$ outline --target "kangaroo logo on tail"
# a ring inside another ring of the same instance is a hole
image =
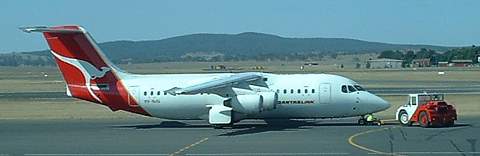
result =
[[[62,56],[53,51],[50,52],[55,56],[55,57],[64,62],[73,66],[82,72],[82,74],[84,77],[85,81],[85,85],[87,88],[91,96],[101,103],[103,102],[101,101],[99,97],[94,94],[90,85],[91,85],[90,81],[95,79],[104,77],[107,72],[111,71],[111,68],[107,67],[100,67],[100,70],[90,63],[86,61]]]
[[[109,67],[101,67],[101,70],[98,70],[90,64],[88,62],[82,61],[83,62],[88,63],[88,65],[90,65],[93,69],[94,71],[90,74],[90,72],[88,72],[93,70],[88,70],[87,68],[87,71],[91,76],[90,77],[92,80],[97,78],[101,78],[104,77],[104,76],[107,72],[111,70]]]

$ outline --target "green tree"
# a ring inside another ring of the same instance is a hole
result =
[[[403,53],[397,50],[398,51],[389,50],[385,50],[387,51],[382,51],[378,57],[379,58],[397,59],[403,59]]]

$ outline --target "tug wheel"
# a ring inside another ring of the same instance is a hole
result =
[[[430,126],[430,121],[428,115],[425,111],[422,111],[419,116],[418,121],[420,125],[420,126],[425,128]]]
[[[408,113],[405,111],[401,111],[398,116],[398,119],[400,123],[404,126],[410,126],[411,124],[411,123],[408,118]]]

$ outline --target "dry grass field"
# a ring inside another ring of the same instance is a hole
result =
[[[63,99],[44,99],[36,100],[32,99],[18,100],[4,99],[0,99],[0,120],[5,119],[74,119],[110,119],[133,118],[139,118],[144,117],[139,115],[121,111],[113,112],[105,106],[80,100],[72,99],[67,100]]]
[[[472,84],[480,84],[480,68],[436,68],[412,70],[414,69],[386,70],[381,69],[373,70],[348,68],[340,69],[335,65],[329,64],[314,66],[306,66],[304,70],[300,70],[300,66],[305,62],[264,62],[246,61],[244,62],[192,62],[188,63],[182,62],[155,63],[147,64],[140,64],[122,65],[121,68],[131,73],[146,74],[187,73],[227,72],[234,72],[257,71],[286,74],[305,73],[325,73],[342,75],[352,79],[361,83],[367,87],[383,88],[392,87],[402,87],[449,86],[469,86]],[[0,67],[0,93],[5,92],[28,92],[51,91],[63,91],[65,87],[62,77],[56,67]],[[240,68],[244,70],[222,71],[205,71],[212,65],[219,65],[221,64],[229,67]],[[251,69],[256,66],[263,66],[264,70],[259,70]],[[445,72],[445,75],[438,75],[439,70]]]

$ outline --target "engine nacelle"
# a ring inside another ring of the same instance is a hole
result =
[[[277,94],[274,92],[259,92],[258,94],[238,95],[234,98],[233,98],[231,102],[233,110],[239,112],[247,114],[256,114],[266,110],[271,110],[276,108],[277,100]]]
[[[233,110],[239,112],[247,114],[255,114],[260,112],[262,107],[263,99],[260,95],[253,94],[251,95],[238,95],[232,99],[231,103],[232,105]]]
[[[262,95],[261,96],[263,99],[262,107],[262,111],[272,110],[276,108],[277,107],[278,99],[278,94],[275,92],[260,92],[256,94]]]

